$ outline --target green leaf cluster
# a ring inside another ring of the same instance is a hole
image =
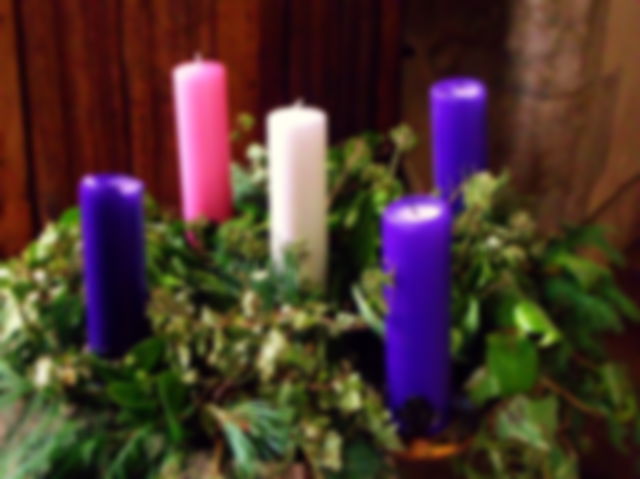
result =
[[[512,191],[507,174],[496,177],[483,172],[471,178],[463,188],[465,209],[456,220],[454,251],[454,322],[452,344],[455,359],[458,394],[471,399],[473,411],[481,418],[468,452],[460,457],[459,467],[470,478],[577,478],[580,453],[584,453],[584,426],[589,421],[606,421],[614,443],[623,448],[629,443],[640,423],[636,420],[637,404],[636,393],[627,378],[623,366],[610,361],[604,347],[603,334],[623,332],[625,320],[638,320],[638,307],[617,287],[611,266],[621,265],[622,256],[608,243],[605,229],[588,225],[568,226],[556,234],[545,234],[540,231],[525,201]]]
[[[378,267],[380,218],[384,208],[404,191],[395,173],[401,158],[417,141],[410,129],[402,124],[387,137],[368,132],[332,148],[326,163],[330,189],[328,226],[331,244],[330,282],[325,292],[305,283],[297,272],[305,245],[292,247],[282,268],[270,264],[268,249],[268,158],[262,145],[248,145],[246,166],[233,166],[236,217],[219,226],[201,222],[186,224],[146,200],[147,275],[151,293],[147,311],[152,334],[119,360],[106,360],[89,353],[84,344],[85,317],[78,210],[67,211],[19,256],[0,264],[0,472],[4,478],[278,477],[298,466],[330,479],[393,477],[392,450],[401,447],[373,367],[383,349],[367,357],[370,344],[380,345],[386,311],[383,290],[390,280]],[[590,420],[606,422],[613,444],[625,449],[638,428],[636,395],[622,365],[612,362],[603,346],[603,334],[623,332],[626,319],[639,319],[638,309],[617,286],[612,270],[623,258],[607,241],[605,230],[592,226],[568,226],[554,235],[541,232],[526,202],[512,190],[508,176],[479,173],[463,186],[465,209],[457,216],[454,233],[451,349],[454,361],[455,418],[445,436],[469,444],[455,460],[460,475],[471,478],[576,478],[586,442],[585,426]],[[236,139],[253,125],[249,116],[238,121]]]
[[[289,251],[285,267],[277,269],[268,261],[267,160],[264,148],[256,144],[248,145],[246,166],[233,166],[236,217],[219,226],[201,222],[186,224],[159,208],[149,197],[146,201],[146,263],[150,297],[147,312],[152,334],[119,360],[104,360],[85,348],[85,319],[78,209],[69,210],[20,255],[0,265],[0,410],[5,411],[0,430],[0,473],[7,478],[61,477],[66,479],[90,477],[120,478],[143,477],[277,477],[300,463],[320,477],[381,477],[388,468],[387,451],[400,444],[380,391],[366,381],[354,365],[348,345],[355,334],[376,335],[372,329],[381,325],[381,300],[375,285],[383,277],[366,269],[376,264],[379,220],[385,205],[403,191],[386,163],[394,151],[393,142],[368,132],[332,149],[327,166],[332,191],[329,224],[332,244],[353,261],[332,264],[332,277],[341,278],[330,291],[318,291],[300,279],[297,266],[305,246]],[[243,116],[236,139],[253,123]],[[350,294],[361,287],[358,303]],[[370,301],[371,313],[363,313]]]

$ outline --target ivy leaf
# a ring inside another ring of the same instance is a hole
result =
[[[465,183],[462,188],[464,200],[464,203],[467,207],[467,212],[471,213],[476,208],[483,211],[489,209],[495,197],[500,190],[504,188],[509,178],[507,174],[503,174],[498,177],[494,176],[487,172],[481,172],[470,177]],[[464,222],[466,218],[458,220]]]
[[[14,407],[9,417],[1,417],[5,422],[6,429],[2,438],[2,447],[0,447],[0,469],[3,477],[14,479],[30,479],[36,477],[50,477],[49,473],[53,456],[56,450],[73,448],[77,443],[77,424],[63,413],[57,403],[47,403],[42,396],[36,396],[25,404]]]
[[[58,296],[49,303],[43,306],[42,310],[41,320],[45,327],[53,331],[57,330],[57,335],[63,345],[70,345],[77,344],[79,339],[84,335],[84,316],[85,310],[83,301],[79,295],[71,294],[64,294]]]
[[[19,299],[16,294],[10,291],[6,291],[2,298],[0,296],[0,342],[4,343],[10,339],[14,333],[19,333],[24,323],[24,319],[21,311]]]
[[[115,381],[108,384],[107,389],[107,394],[111,400],[120,406],[126,409],[130,409],[142,412],[153,412],[155,408],[155,403],[152,399],[148,397],[147,393],[138,382],[119,381]]]
[[[23,395],[29,391],[30,387],[28,382],[23,377],[13,370],[10,364],[6,361],[0,360],[0,408],[10,405],[15,404]]]
[[[494,397],[503,397],[529,391],[535,383],[538,375],[538,357],[536,347],[527,338],[499,333],[493,333],[487,336],[487,350],[486,367],[477,372],[468,385],[471,398],[478,404]]]
[[[613,281],[598,288],[598,294],[616,308],[625,318],[635,321],[640,320],[640,310],[636,304],[619,289],[616,286]]]
[[[187,407],[188,392],[185,386],[179,378],[177,374],[172,371],[166,371],[157,377],[158,392],[163,408],[172,441],[178,443],[185,437],[185,432],[181,425],[181,414]]]
[[[412,151],[418,143],[418,137],[408,124],[403,123],[392,129],[389,136],[398,152],[403,154]]]
[[[242,112],[238,114],[236,119],[236,123],[238,127],[245,131],[250,131],[255,125],[255,120],[254,116],[246,112]]]
[[[528,300],[524,300],[518,302],[513,309],[513,321],[519,332],[525,335],[541,335],[539,342],[540,346],[545,347],[551,346],[559,341],[561,337],[561,333],[551,320],[545,311],[535,302]]]
[[[246,202],[250,202],[251,199],[262,195],[264,188],[259,185],[256,185],[250,173],[244,167],[232,162],[231,169],[232,180],[233,186],[234,204],[242,208]]]
[[[58,226],[65,228],[70,228],[77,227],[80,222],[80,209],[77,207],[72,207],[63,212],[58,221]]]
[[[573,250],[586,247],[593,247],[605,254],[608,260],[617,266],[624,266],[624,256],[607,240],[606,233],[606,228],[600,225],[588,225],[584,226],[570,226],[565,229],[566,237],[563,242]]]
[[[222,425],[225,436],[232,451],[234,459],[234,469],[240,478],[250,478],[255,476],[258,461],[257,452],[249,437],[245,434],[239,426],[232,422],[226,422]]]
[[[500,392],[500,387],[496,377],[489,374],[486,366],[482,366],[475,371],[465,386],[469,394],[470,399],[478,405],[480,405],[493,398],[499,396]]]
[[[384,323],[382,319],[375,311],[358,285],[354,285],[352,288],[352,295],[360,314],[364,320],[375,333],[380,336],[384,336]]]
[[[558,403],[555,396],[550,396],[540,399],[533,399],[522,396],[515,396],[498,414],[496,420],[496,429],[498,437],[503,440],[513,440],[525,443],[529,446],[544,451],[549,451],[553,448],[555,435],[558,423]]]
[[[459,358],[462,356],[462,352],[465,340],[465,335],[460,328],[454,326],[451,328],[450,339],[450,345],[451,353],[454,358]]]
[[[564,251],[557,251],[549,256],[547,259],[548,266],[560,268],[573,276],[585,290],[591,290],[600,280],[612,277],[610,271],[602,266],[586,258]]]
[[[211,404],[206,410],[209,414],[221,427],[234,459],[233,466],[236,473],[239,478],[248,478],[255,477],[257,468],[258,454],[256,449],[249,436],[243,429],[240,424],[235,421],[232,414]]]
[[[260,401],[243,401],[226,410],[210,405],[207,410],[220,425],[231,449],[234,459],[234,468],[237,475],[243,478],[255,478],[261,460],[267,460],[284,455],[291,448],[291,423],[293,415],[291,410],[284,408],[276,409]]]
[[[554,447],[549,454],[549,460],[551,472],[551,476],[555,479],[579,479],[580,475],[579,476],[578,466],[575,455],[569,454],[565,452],[559,447]]]
[[[465,331],[469,334],[474,334],[478,331],[480,324],[480,304],[479,300],[475,297],[470,297],[465,314],[463,320],[463,324]]]
[[[593,332],[620,331],[623,327],[614,307],[604,300],[585,291],[575,282],[569,279],[560,277],[552,277],[546,281],[543,287],[545,296],[547,300],[562,308],[564,313],[563,317],[570,317],[580,318],[580,323],[572,325],[583,338]],[[562,328],[566,333],[569,325],[566,321]]]
[[[133,431],[119,450],[113,460],[109,465],[104,475],[105,479],[125,479],[130,476],[129,469],[137,465],[139,467],[140,459],[144,456],[141,450],[144,446],[144,443],[151,437],[151,429],[148,425]]]
[[[616,421],[622,423],[630,420],[635,417],[637,410],[637,403],[633,388],[628,377],[620,365],[612,362],[608,362],[601,366],[599,371],[610,402],[615,410]]]
[[[362,191],[355,194],[353,198],[349,198],[349,204],[345,207],[343,220],[339,231],[334,232],[335,241],[340,244],[340,248],[344,250],[344,257],[340,259],[341,263],[346,263],[347,269],[353,272],[355,280],[365,268],[375,266],[378,260],[377,254],[379,243],[379,216],[374,206],[370,192]]]
[[[379,451],[372,447],[370,443],[364,440],[356,440],[347,445],[344,452],[343,469],[339,472],[328,473],[329,479],[372,479],[380,477],[385,468],[384,457],[380,455]]]
[[[528,339],[497,333],[488,335],[487,365],[489,373],[497,379],[501,395],[509,395],[527,391],[534,385],[538,372],[538,359],[536,347]]]
[[[159,337],[152,337],[142,341],[134,346],[127,355],[126,362],[131,363],[145,371],[150,372],[157,366],[164,355],[166,344],[163,338]]]

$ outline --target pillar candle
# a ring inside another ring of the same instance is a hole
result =
[[[481,81],[471,78],[448,78],[434,84],[431,89],[431,120],[434,175],[436,186],[444,198],[452,199],[458,191],[461,184],[472,174],[487,167],[487,122],[486,115],[487,93],[485,86]]]
[[[230,180],[230,146],[228,116],[226,70],[222,63],[197,59],[177,66],[173,71],[173,84],[179,155],[183,217],[188,221],[204,218],[217,222],[221,222],[229,218],[232,212],[232,204]]]
[[[270,242],[272,259],[276,265],[281,265],[287,248],[295,244],[302,244],[306,254],[301,269],[303,276],[317,285],[324,285],[327,266],[327,196],[326,161],[328,136],[327,131],[327,116],[322,110],[299,104],[274,110],[268,116],[267,125],[270,195]]]
[[[88,342],[91,350],[103,356],[116,357],[124,353],[145,334],[147,327],[145,316],[146,291],[143,228],[143,184],[135,178],[118,174],[86,175],[82,180],[79,188],[84,266],[84,277],[86,289]]]
[[[388,309],[385,333],[385,346],[387,395],[390,407],[404,432],[414,434],[416,426],[425,435],[444,424],[450,400],[450,353],[449,349],[450,307],[450,257],[452,218],[451,210],[446,200],[420,195],[401,198],[387,207],[384,213],[382,223],[383,249],[383,263],[386,271],[391,277],[391,284],[385,292]],[[434,414],[425,422],[424,417],[427,412]]]

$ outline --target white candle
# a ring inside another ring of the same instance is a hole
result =
[[[301,272],[304,278],[322,287],[325,282],[327,266],[327,182],[326,178],[327,130],[327,115],[319,109],[297,104],[290,107],[279,108],[269,113],[267,122],[270,194],[270,233],[271,255],[276,265],[281,265],[287,248],[295,244],[302,244],[305,252],[305,256],[301,265]]]

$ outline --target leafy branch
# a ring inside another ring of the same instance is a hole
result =
[[[84,344],[84,318],[78,210],[69,210],[20,255],[0,265],[0,408],[4,410],[4,434],[0,434],[0,469],[12,478],[137,477],[275,477],[300,465],[317,477],[366,479],[393,476],[392,452],[403,447],[384,402],[381,375],[374,365],[381,362],[386,307],[383,292],[390,279],[379,269],[380,217],[386,206],[405,191],[394,174],[404,153],[415,145],[415,135],[403,125],[387,136],[365,133],[331,149],[327,163],[330,192],[331,288],[319,292],[302,281],[296,267],[305,248],[291,250],[284,269],[275,269],[269,262],[267,203],[268,182],[266,149],[255,144],[248,146],[246,166],[233,167],[236,217],[222,225],[186,224],[163,211],[150,198],[147,203],[147,277],[152,294],[147,308],[152,334],[119,361],[107,361],[88,352]],[[622,448],[639,429],[636,394],[622,366],[611,361],[603,346],[603,334],[623,332],[627,321],[640,319],[638,308],[616,285],[612,268],[624,258],[610,245],[602,228],[580,224],[551,237],[540,232],[535,219],[510,185],[509,176],[480,173],[461,186],[465,209],[457,218],[454,235],[451,350],[454,362],[455,418],[439,440],[457,440],[455,462],[460,473],[471,478],[576,479],[586,419],[607,422],[611,441]],[[582,253],[591,247],[600,250],[607,262],[595,263]],[[237,125],[245,134],[253,123],[246,116]]]

